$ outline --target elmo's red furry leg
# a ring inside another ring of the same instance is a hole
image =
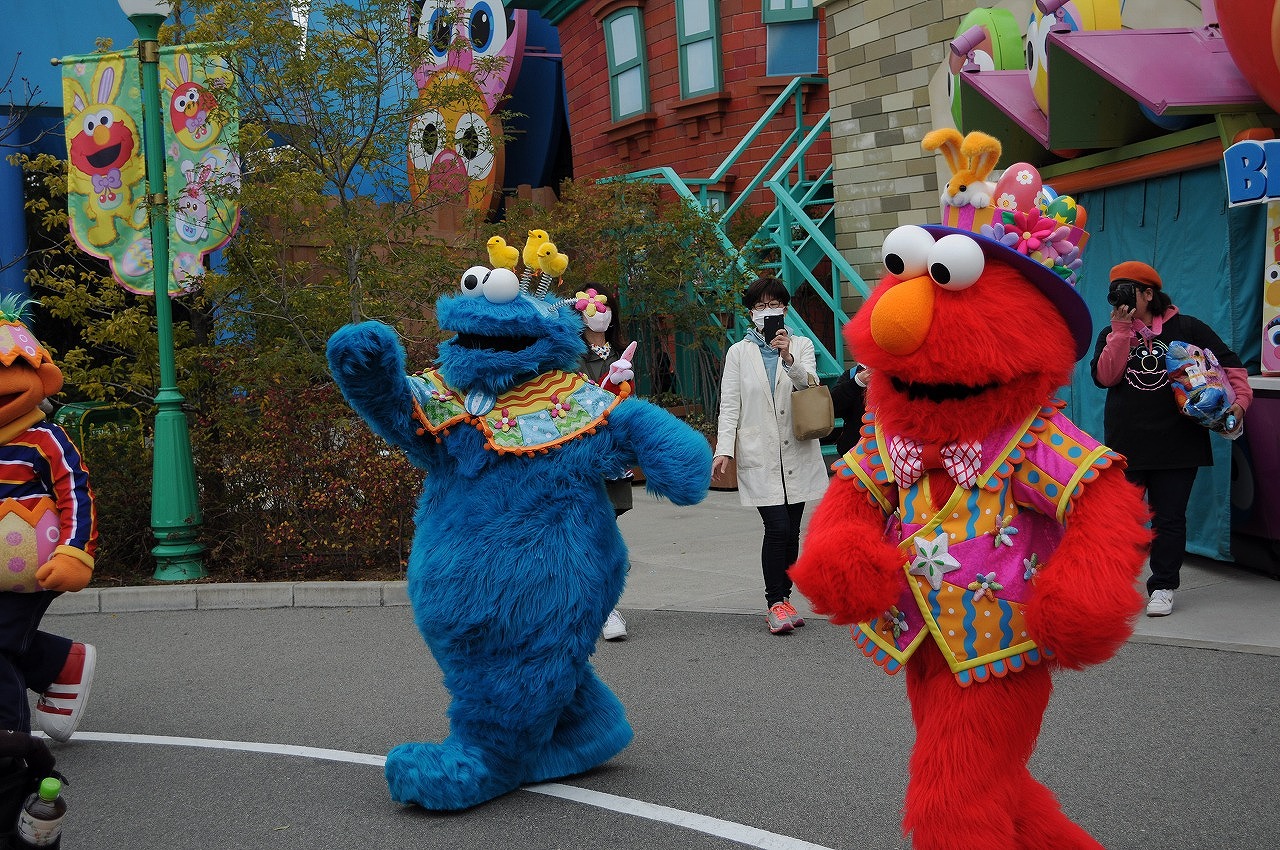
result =
[[[1088,832],[1065,816],[1055,795],[1028,774],[1024,777],[1024,785],[1018,815],[1015,820],[1016,846],[1021,850],[1106,850]]]
[[[910,833],[914,850],[1017,850],[1019,819],[1031,818],[1039,824],[1065,820],[1048,790],[1028,800],[1029,783],[1034,783],[1026,769],[1052,689],[1049,669],[1033,665],[1017,673],[964,687],[959,686],[935,645],[927,639],[907,665],[907,688],[917,735],[910,762],[910,776],[904,811],[904,834]],[[1052,806],[1050,811],[1025,811],[1027,805]]]

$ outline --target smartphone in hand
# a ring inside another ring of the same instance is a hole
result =
[[[780,315],[775,316],[765,316],[764,321],[763,328],[761,332],[764,339],[767,343],[771,342],[784,325],[784,317]]]

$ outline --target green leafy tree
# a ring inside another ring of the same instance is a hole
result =
[[[567,297],[595,282],[603,284],[618,295],[622,337],[639,342],[636,360],[640,391],[665,401],[681,397],[713,411],[718,401],[718,383],[733,313],[739,308],[737,298],[748,278],[738,267],[739,252],[723,243],[711,216],[651,183],[583,179],[563,182],[558,201],[547,208],[525,201],[509,202],[505,220],[498,224],[475,223],[471,236],[472,256],[484,263],[484,241],[496,233],[519,248],[531,228],[547,230],[558,249],[571,259],[558,291]]]

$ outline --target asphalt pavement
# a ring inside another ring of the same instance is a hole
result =
[[[764,627],[759,516],[730,493],[712,491],[701,505],[680,509],[637,492],[636,507],[619,521],[631,551],[631,571],[620,607],[628,619],[629,639],[600,645],[593,662],[628,710],[637,738],[622,754],[588,774],[515,792],[467,812],[439,816],[392,803],[382,777],[381,758],[398,743],[444,737],[448,699],[437,668],[415,629],[401,582],[204,585],[89,590],[59,598],[43,627],[99,646],[99,667],[85,721],[72,742],[51,745],[71,783],[63,848],[530,848],[770,848],[774,850],[905,848],[898,824],[912,736],[902,676],[887,676],[857,651],[847,630],[816,619],[789,636],[771,636]],[[1280,616],[1280,582],[1231,565],[1189,557],[1172,617],[1140,619],[1136,636],[1107,665],[1059,676],[1031,769],[1058,794],[1066,811],[1110,849],[1220,848],[1268,850],[1280,845]]]

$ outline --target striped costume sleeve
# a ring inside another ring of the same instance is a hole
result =
[[[57,425],[43,423],[30,429],[18,440],[27,443],[40,457],[36,468],[54,500],[60,517],[60,534],[56,551],[75,557],[92,567],[97,543],[97,520],[87,471],[78,450],[62,428]]]

